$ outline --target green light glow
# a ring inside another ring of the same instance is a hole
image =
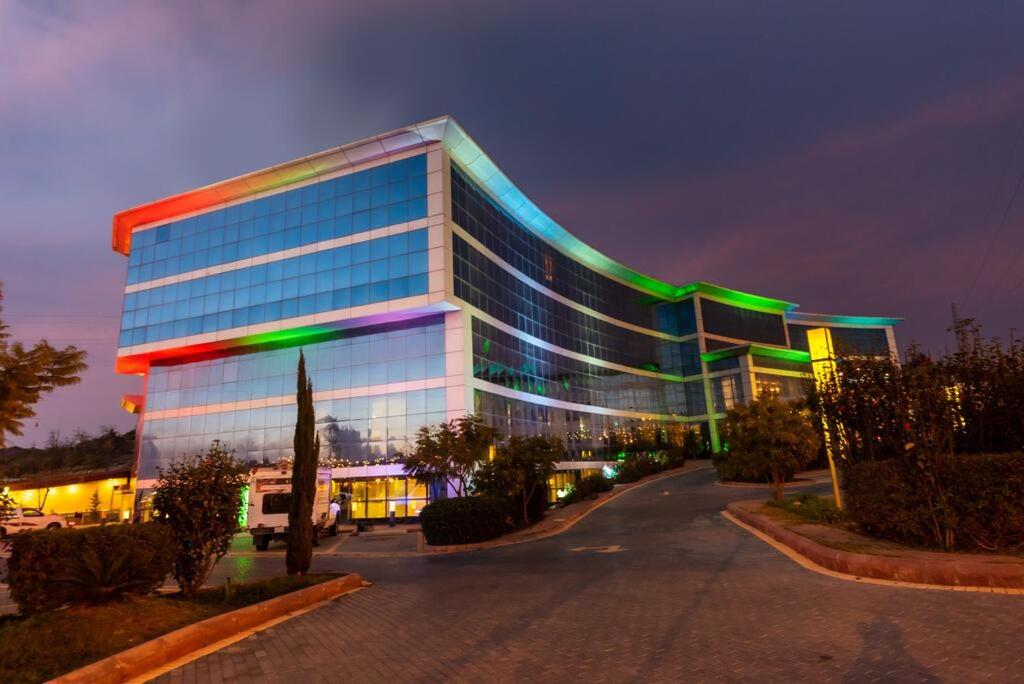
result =
[[[686,291],[681,296],[695,292],[717,298],[740,307],[746,307],[788,311],[796,307],[794,303],[744,292],[723,287],[710,283],[701,281],[678,288],[681,291]]]
[[[811,363],[810,353],[800,350],[765,347],[757,345],[741,345],[734,347],[702,353],[700,358],[706,363],[737,356],[748,355],[759,356],[801,363]]]
[[[245,528],[247,525],[248,510],[249,502],[249,485],[245,485],[242,490],[242,504],[238,516],[238,524],[240,528]]]
[[[312,343],[323,337],[338,335],[339,331],[335,329],[323,327],[301,327],[296,328],[253,335],[243,338],[238,346],[263,345],[273,345],[278,344],[290,346],[304,342]]]
[[[675,285],[637,272],[603,254],[572,235],[526,197],[451,116],[443,116],[368,139],[322,152],[120,212],[114,217],[113,240],[115,250],[129,254],[132,227],[207,208],[262,192],[278,191],[291,184],[313,178],[393,153],[440,142],[455,163],[509,213],[530,230],[585,266],[613,277],[655,297],[655,301],[676,301],[694,294],[704,294],[741,307],[791,312],[796,307],[794,303],[730,289],[702,281],[681,285]],[[876,326],[895,324],[900,319],[839,316],[819,318],[792,319]],[[266,341],[279,341],[275,336]]]
[[[830,323],[864,326],[893,326],[902,322],[903,318],[836,315],[795,312],[790,312],[787,316],[787,320],[795,323],[808,324],[819,324],[826,325]]]

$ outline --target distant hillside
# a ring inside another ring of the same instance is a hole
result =
[[[44,448],[8,447],[0,450],[0,480],[10,480],[42,474],[91,471],[102,471],[122,468],[131,464],[134,454],[135,431],[120,433],[109,427],[96,435],[80,433],[70,439],[62,440],[57,436],[52,437]]]

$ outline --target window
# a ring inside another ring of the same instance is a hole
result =
[[[420,155],[362,171],[204,213],[196,216],[176,220],[154,229],[142,229],[133,233],[128,273],[128,284],[181,273],[372,229],[426,217],[426,156]]]
[[[663,301],[648,293],[613,280],[567,256],[526,228],[491,200],[487,193],[478,188],[456,165],[451,166],[451,197],[453,221],[501,259],[536,282],[580,304],[620,320],[651,329],[655,327],[655,305]]]
[[[263,514],[273,515],[274,514],[283,514],[288,513],[290,498],[290,493],[268,493],[263,496],[261,510]]]
[[[405,477],[384,477],[367,480],[359,480],[351,482],[351,490],[350,515],[352,519],[388,519],[393,513],[395,518],[410,518],[418,516],[420,511],[427,504],[427,491],[425,486]]]
[[[401,240],[386,237],[157,287],[148,288],[125,296],[119,346],[125,346],[158,341],[328,311],[395,298],[425,294],[428,286],[427,230],[423,229],[403,234]]]
[[[703,298],[701,298],[701,309],[704,333],[742,340],[784,346],[786,342],[785,324],[781,314],[771,313],[742,308]]]

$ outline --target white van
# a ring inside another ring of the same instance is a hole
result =
[[[290,467],[259,467],[251,470],[247,524],[257,551],[266,551],[271,541],[288,541],[288,513],[292,484],[292,472]],[[331,469],[319,469],[317,475],[316,488],[311,519],[313,527],[313,545],[318,547],[320,534],[326,530],[333,536],[337,534],[337,521],[329,519]]]

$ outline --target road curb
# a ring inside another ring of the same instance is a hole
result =
[[[51,680],[51,684],[117,684],[143,675],[204,648],[247,631],[257,631],[261,625],[363,587],[364,582],[361,576],[353,573],[236,610],[221,614],[181,628]]]
[[[619,485],[606,496],[594,500],[590,506],[573,513],[557,526],[549,530],[531,536],[515,539],[497,539],[481,543],[440,546],[427,546],[421,532],[418,539],[418,555],[437,555],[482,550],[532,542],[552,537],[565,532],[594,511],[626,493],[655,482],[690,473],[708,470],[710,466],[684,466],[680,468],[650,476],[636,482]]]
[[[866,578],[889,581],[912,585],[925,585],[963,590],[1007,590],[1017,593],[1024,588],[1024,564],[996,563],[972,558],[965,554],[958,554],[951,560],[933,560],[916,558],[883,556],[835,549],[823,545],[793,531],[767,517],[747,510],[744,505],[752,502],[729,502],[727,512],[741,522],[763,533],[812,563],[828,570],[855,578]]]

